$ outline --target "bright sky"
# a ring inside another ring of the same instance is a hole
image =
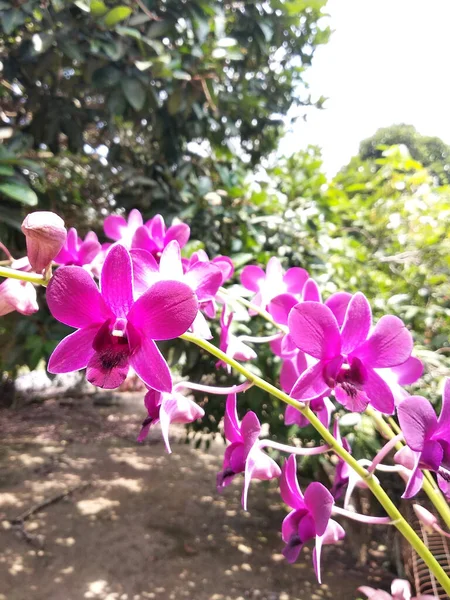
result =
[[[336,173],[357,151],[361,140],[373,134],[378,128],[401,122],[414,125],[419,132],[425,135],[437,135],[450,144],[450,0],[328,0],[327,11],[330,16],[329,23],[334,32],[329,43],[317,50],[307,77],[313,97],[323,95],[328,98],[324,110],[308,112],[307,123],[300,119],[282,143],[281,150],[290,153],[309,144],[322,146],[326,172],[330,175]]]

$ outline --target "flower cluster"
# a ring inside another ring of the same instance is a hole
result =
[[[108,390],[120,387],[132,369],[147,387],[144,403],[147,414],[137,439],[143,442],[152,426],[159,423],[166,448],[170,453],[169,432],[170,423],[189,423],[204,417],[205,410],[181,392],[182,387],[227,395],[223,432],[227,441],[222,470],[216,477],[219,491],[228,486],[240,473],[244,477],[242,501],[246,508],[250,480],[279,480],[281,498],[291,510],[282,523],[285,558],[294,563],[306,543],[314,542],[313,562],[319,581],[322,546],[342,541],[346,532],[333,515],[375,524],[391,523],[390,517],[370,517],[347,510],[354,488],[378,485],[373,471],[395,470],[407,481],[404,498],[416,496],[423,484],[422,468],[435,472],[442,491],[450,495],[450,379],[445,384],[441,414],[437,417],[430,402],[421,396],[410,396],[403,387],[420,379],[423,369],[421,361],[413,355],[413,336],[398,317],[387,314],[374,323],[369,302],[362,293],[337,292],[323,301],[319,286],[302,267],[292,267],[285,272],[278,258],[270,258],[265,271],[257,265],[247,265],[240,271],[241,288],[252,293],[250,301],[232,294],[222,286],[234,276],[234,262],[227,256],[210,257],[202,250],[185,257],[182,253],[190,237],[189,227],[181,222],[168,227],[160,214],[145,222],[140,212],[133,209],[127,218],[113,214],[104,221],[104,233],[112,242],[101,243],[93,231],[81,238],[73,227],[67,233],[61,219],[52,213],[41,212],[29,214],[22,226],[27,245],[27,256],[16,261],[2,244],[11,268],[0,273],[8,278],[0,285],[0,315],[16,310],[26,315],[38,310],[35,284],[47,285],[46,298],[52,317],[75,330],[57,345],[47,365],[50,373],[64,373],[85,369],[89,383]],[[230,388],[217,388],[181,381],[174,385],[170,369],[156,343],[182,336],[211,351],[218,360],[216,366],[230,371],[239,362],[252,361],[258,356],[254,344],[268,344],[280,365],[280,391],[241,367],[248,381]],[[324,439],[324,445],[310,448],[284,445],[266,438],[256,412],[249,411],[239,420],[237,395],[254,383],[287,403],[284,424],[304,427],[312,422]],[[380,417],[397,414],[402,433],[393,437],[372,460],[355,461],[348,441],[340,435],[337,417],[331,428],[332,412],[341,414],[345,411],[361,413],[368,410]],[[337,455],[335,475],[330,492],[322,483],[312,482],[302,492],[298,483],[296,456],[332,453]],[[247,308],[248,318],[260,315],[275,327],[273,335],[258,337],[236,334],[236,321],[233,307],[237,301]],[[394,582],[392,594],[366,587],[360,590],[370,598],[410,598],[410,591]],[[404,444],[394,457],[395,465],[384,465],[382,461],[396,444]],[[213,323],[220,328],[219,349],[211,345]],[[280,466],[270,454],[270,449],[289,454]],[[336,504],[345,493],[344,508]]]

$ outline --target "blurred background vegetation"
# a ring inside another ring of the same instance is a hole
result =
[[[417,390],[436,401],[442,376],[450,374],[450,326],[449,147],[437,138],[423,137],[410,125],[399,124],[378,131],[372,138],[362,141],[359,153],[330,181],[324,173],[319,149],[313,146],[285,158],[276,154],[292,105],[321,107],[324,98],[311,98],[303,79],[318,46],[327,42],[330,32],[323,20],[327,0],[226,1],[222,0],[123,0],[119,2],[95,0],[0,0],[0,139],[0,239],[19,257],[25,246],[19,226],[25,213],[34,208],[54,210],[83,235],[91,228],[102,236],[102,219],[112,211],[125,212],[138,207],[147,219],[157,213],[189,222],[193,235],[186,252],[202,247],[210,254],[230,254],[238,270],[250,261],[263,264],[276,253],[286,265],[306,267],[321,286],[325,297],[338,290],[363,291],[372,303],[376,317],[388,311],[401,317],[413,331],[418,353],[428,367]],[[12,313],[0,321],[0,371],[12,375],[22,364],[34,368],[48,356],[65,331],[50,319],[41,297],[41,311],[27,319]],[[225,374],[215,375],[214,362],[197,349],[178,342],[165,349],[173,363],[183,363],[182,374],[196,380],[205,377],[226,381]],[[242,409],[253,407],[280,438],[294,433],[284,428],[278,407],[253,388],[242,397]],[[268,349],[261,350],[255,367],[275,382],[279,366]],[[208,398],[208,420],[198,426],[215,431],[223,411],[223,399]],[[244,333],[267,333],[264,322],[242,320],[237,329]],[[373,444],[373,430],[364,426],[358,444]]]

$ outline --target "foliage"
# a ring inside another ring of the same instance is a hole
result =
[[[429,168],[430,172],[437,177],[438,181],[442,185],[450,183],[450,146],[444,143],[440,138],[432,136],[423,136],[417,131],[413,125],[399,124],[384,128],[379,128],[373,136],[362,141],[359,150],[359,157],[363,160],[381,158],[383,149],[390,146],[403,144],[407,147],[412,157],[424,166]]]

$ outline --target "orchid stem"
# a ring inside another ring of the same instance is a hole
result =
[[[357,460],[343,448],[332,434],[320,421],[313,411],[303,403],[297,401],[263,379],[252,373],[241,364],[207,341],[187,332],[179,337],[195,344],[207,351],[220,360],[226,363],[262,390],[295,408],[304,415],[321,436],[325,443],[355,471],[365,482],[374,495],[381,504],[395,526],[423,560],[450,597],[450,580],[437,560],[402,515],[383,488],[371,474],[359,464]]]
[[[207,393],[219,395],[238,394],[236,393],[244,392],[251,387],[252,387],[253,383],[249,381],[246,381],[240,385],[236,385],[228,387],[218,387],[199,384],[187,381],[180,381],[174,386],[173,391],[175,392],[179,390],[180,388],[184,388]]]
[[[14,269],[7,267],[0,266],[0,277],[4,277],[27,282],[44,286],[48,286],[49,280],[42,276],[34,273],[30,273]]]

